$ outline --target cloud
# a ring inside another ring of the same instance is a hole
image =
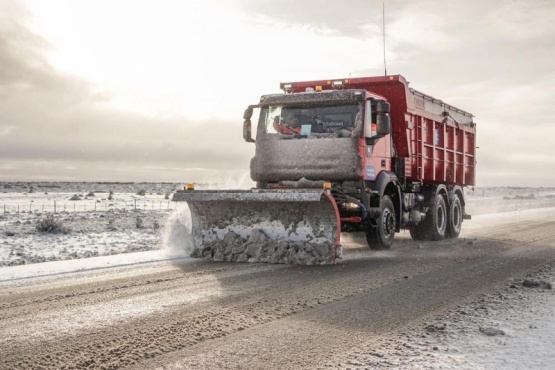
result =
[[[245,13],[264,16],[275,21],[295,26],[307,27],[317,32],[339,36],[358,37],[368,36],[368,20],[373,18],[377,22],[381,17],[381,3],[375,2],[364,2],[349,0],[335,0],[324,2],[316,0],[306,0],[302,1],[292,0],[244,0],[239,2],[239,6]]]
[[[247,168],[252,149],[242,142],[241,118],[193,120],[183,116],[152,116],[119,110],[112,105],[110,95],[84,79],[55,70],[44,56],[50,47],[47,41],[31,31],[27,25],[30,14],[15,2],[3,2],[0,11],[0,97],[2,101],[0,108],[0,176],[4,179],[19,179],[72,178],[84,180],[104,179],[121,180],[156,180],[162,177],[167,181],[187,177],[187,171],[198,177],[230,172],[242,173]]]
[[[546,38],[545,35],[555,35],[555,24],[553,21],[553,16],[555,9],[555,4],[550,0],[537,0],[533,2],[522,0],[513,0],[503,2],[503,6],[495,7],[487,19],[496,30],[511,39],[525,43],[530,40],[534,41],[543,40],[547,44],[553,45],[553,41],[551,37]]]
[[[277,82],[383,74],[381,37],[382,1],[333,0],[328,2],[281,0],[208,1],[191,4],[177,1],[166,7],[147,1],[139,2],[131,15],[127,5],[106,1],[78,3],[68,1],[60,10],[68,21],[57,32],[67,33],[67,25],[76,25],[86,17],[93,19],[86,27],[72,27],[78,35],[70,40],[64,63],[56,51],[58,39],[31,32],[34,16],[16,1],[0,1],[0,175],[1,179],[58,178],[139,181],[152,180],[179,181],[192,178],[231,177],[247,173],[254,146],[244,143],[241,137],[241,110],[262,94],[276,92]],[[548,170],[555,155],[552,102],[555,98],[555,22],[555,3],[549,0],[491,2],[443,0],[404,1],[386,0],[386,37],[388,74],[403,74],[415,88],[476,115],[478,134],[478,185],[541,185],[555,185],[555,175]]]
[[[0,71],[0,86],[15,86],[30,83],[34,85],[40,84],[45,74],[38,72],[48,68],[40,54],[48,47],[48,43],[40,37],[28,31],[23,23],[23,19],[28,18],[30,14],[24,9],[13,2],[7,2],[0,3],[0,62],[3,68]]]

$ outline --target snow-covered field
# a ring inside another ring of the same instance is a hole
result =
[[[180,186],[179,184],[109,184],[87,183],[0,183],[0,263],[1,267],[52,261],[75,259],[161,249],[164,233],[170,221],[176,224],[180,208],[185,206],[170,202],[172,192]],[[36,225],[47,220],[49,215],[54,217],[55,222],[63,228],[62,232],[47,232],[38,230]]]
[[[542,208],[555,206],[555,188],[538,188],[516,187],[494,187],[480,188],[478,187],[473,190],[467,188],[465,192],[467,204],[466,212],[472,215],[514,211],[523,209]]]

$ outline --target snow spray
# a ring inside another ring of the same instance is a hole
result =
[[[176,202],[176,209],[170,214],[161,231],[162,247],[168,257],[173,258],[189,257],[194,248],[194,244],[191,229],[192,229],[191,214],[187,203],[183,202]],[[208,184],[204,186],[199,186],[199,189],[248,189],[255,185],[250,178],[249,172],[245,172],[237,179],[222,179],[216,183]]]
[[[169,258],[189,257],[193,249],[193,240],[191,232],[191,214],[189,208],[186,203],[181,202],[177,202],[176,208],[169,216],[162,229],[161,236],[163,249]]]
[[[256,186],[256,184],[250,177],[250,173],[251,172],[247,171],[242,173],[239,177],[225,177],[219,178],[216,182],[204,181],[207,185],[203,187],[199,187],[199,189],[208,190],[247,190],[252,188]]]

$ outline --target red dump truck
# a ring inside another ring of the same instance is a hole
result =
[[[258,186],[249,190],[184,190],[175,193],[173,200],[187,202],[191,212],[195,249],[192,255],[224,261],[321,264],[334,262],[341,254],[341,232],[365,232],[370,249],[389,249],[397,232],[407,228],[415,240],[438,240],[458,237],[463,220],[471,217],[465,213],[464,187],[475,185],[476,148],[476,127],[471,114],[411,88],[403,75],[387,76],[281,83],[282,94],[263,95],[258,104],[249,106],[244,115],[243,136],[246,141],[255,143],[255,155],[251,162],[251,176]],[[254,108],[259,110],[255,139],[251,127]]]

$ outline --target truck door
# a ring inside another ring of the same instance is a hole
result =
[[[364,180],[372,181],[376,179],[378,175],[381,171],[391,171],[391,156],[390,133],[384,135],[378,132],[377,122],[378,112],[377,114],[376,103],[377,101],[373,99],[366,100],[365,111],[365,163]]]

